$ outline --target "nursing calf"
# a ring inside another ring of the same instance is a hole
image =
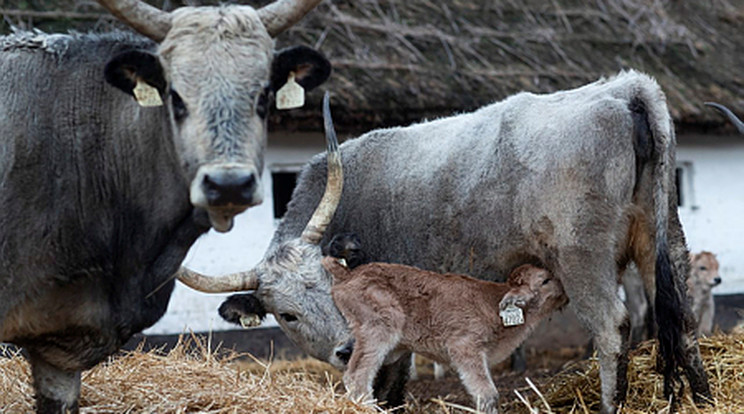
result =
[[[560,282],[544,269],[531,265],[522,265],[511,273],[506,283],[488,282],[457,274],[442,274],[403,265],[375,262],[351,269],[334,257],[323,258],[323,266],[335,277],[331,292],[336,305],[348,322],[355,340],[354,349],[344,376],[344,384],[354,397],[373,396],[373,381],[383,364],[393,362],[411,352],[416,352],[438,362],[449,364],[455,368],[467,390],[473,398],[479,410],[496,414],[498,406],[498,393],[489,371],[489,363],[504,360],[526,338],[539,321],[568,302]],[[503,312],[516,312],[519,316],[502,321],[498,316]]]

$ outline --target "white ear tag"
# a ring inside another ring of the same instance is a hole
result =
[[[346,268],[348,268],[348,265],[345,259],[343,258],[339,258],[338,261],[338,263],[342,266]]]
[[[261,323],[259,316],[255,314],[240,317],[240,323],[243,328],[249,328],[259,326]]]
[[[505,327],[515,326],[524,324],[524,318],[522,309],[512,304],[500,311],[500,316]]]
[[[305,99],[304,89],[299,84],[295,82],[295,72],[290,72],[287,82],[276,92],[276,106],[278,110],[297,108],[304,105]]]
[[[149,85],[145,82],[138,79],[135,87],[133,91],[135,98],[139,105],[143,107],[147,107],[162,106],[163,104],[158,92],[155,88]]]

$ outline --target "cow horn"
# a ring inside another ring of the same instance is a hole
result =
[[[327,145],[327,179],[326,188],[322,198],[302,234],[302,240],[312,244],[318,244],[321,240],[326,229],[332,219],[340,200],[343,187],[343,172],[340,154],[338,148],[338,143],[331,116],[329,104],[329,94],[326,92],[323,99],[323,114]]]
[[[176,275],[180,282],[195,290],[206,293],[220,293],[253,290],[258,289],[259,281],[255,270],[244,272],[230,274],[218,277],[212,277],[206,276],[183,267],[181,267]]]
[[[279,0],[269,4],[258,10],[259,17],[271,37],[275,37],[293,25],[305,16],[311,10],[317,6],[321,0]]]
[[[165,12],[138,0],[98,0],[99,4],[106,9],[117,18],[131,27],[138,32],[160,43],[166,36],[171,26],[171,17],[169,13]]]
[[[716,109],[729,118],[729,119],[736,127],[738,131],[742,134],[744,134],[744,122],[739,119],[733,112],[726,107],[720,104],[713,102],[705,102],[705,105],[712,107]]]

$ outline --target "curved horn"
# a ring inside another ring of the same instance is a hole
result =
[[[138,0],[98,0],[99,4],[120,20],[128,25],[138,32],[160,43],[166,36],[171,26],[171,17],[169,13],[165,12]]]
[[[257,289],[259,284],[258,278],[254,270],[243,272],[230,274],[218,277],[212,277],[206,276],[183,267],[181,267],[176,275],[177,279],[182,283],[195,290],[206,293],[220,293],[253,290]]]
[[[727,116],[730,121],[735,125],[738,131],[742,134],[744,134],[744,122],[739,119],[733,112],[726,107],[720,104],[712,102],[705,102],[705,105],[712,107],[716,109],[726,116]]]
[[[302,234],[302,240],[312,244],[318,244],[321,240],[326,229],[332,219],[340,200],[343,187],[343,172],[336,134],[334,129],[329,106],[329,96],[327,91],[323,99],[323,114],[327,145],[327,179],[326,188],[322,198]]]
[[[317,6],[321,0],[278,0],[258,10],[259,17],[271,37],[275,37],[293,25],[305,16],[311,10]]]

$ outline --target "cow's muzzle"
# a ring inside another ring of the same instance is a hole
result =
[[[329,362],[338,368],[345,367],[348,363],[350,359],[353,352],[354,346],[354,339],[352,339],[347,342],[334,348],[333,352],[333,356]]]
[[[228,231],[232,228],[234,216],[244,211],[248,208],[260,204],[263,200],[263,190],[261,185],[260,176],[256,169],[249,166],[238,164],[209,165],[200,167],[191,185],[190,194],[191,203],[196,207],[203,208],[208,212],[211,224],[217,231],[224,232]]]

